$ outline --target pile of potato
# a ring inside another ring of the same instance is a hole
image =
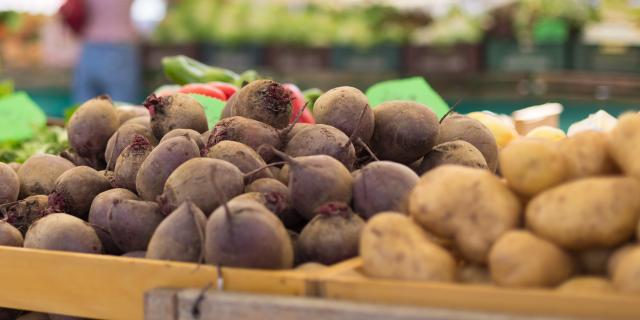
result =
[[[506,145],[499,153],[499,176],[487,170],[456,165],[443,165],[426,172],[408,195],[406,210],[379,214],[367,222],[361,238],[360,247],[364,273],[372,277],[398,279],[493,284],[509,287],[543,287],[580,293],[621,291],[640,294],[640,224],[640,164],[637,160],[640,148],[640,114],[632,113],[620,117],[618,125],[610,132],[584,131],[557,141],[553,139],[519,138]]]

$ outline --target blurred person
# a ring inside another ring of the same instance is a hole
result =
[[[130,14],[133,0],[67,0],[61,11],[67,23],[80,37],[81,45],[81,53],[75,69],[73,84],[73,100],[77,103],[81,103],[100,94],[109,94],[114,101],[131,102],[138,102],[140,98],[141,77],[140,72],[141,66],[137,35]],[[69,15],[72,11],[71,21]]]

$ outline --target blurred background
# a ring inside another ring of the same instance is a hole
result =
[[[162,56],[183,54],[213,66],[224,67],[239,73],[252,69],[282,82],[292,82],[303,88],[317,87],[324,90],[341,85],[350,85],[365,89],[378,81],[421,75],[450,104],[459,100],[458,111],[487,110],[507,114],[517,109],[547,102],[560,102],[564,107],[562,128],[602,108],[614,115],[635,107],[640,95],[640,0],[388,0],[384,1],[326,0],[109,0],[66,1],[62,0],[0,0],[0,91],[23,90],[52,118],[63,118],[65,110],[86,95],[104,89],[111,83],[120,84],[119,100],[139,104],[148,93],[168,82],[161,65]],[[81,30],[73,30],[73,14],[61,15],[61,7],[84,4],[87,14]]]

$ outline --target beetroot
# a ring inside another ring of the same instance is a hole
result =
[[[119,124],[117,114],[111,100],[108,96],[99,96],[84,103],[73,113],[67,125],[67,132],[70,146],[81,156],[91,158],[96,158],[103,154],[108,140],[118,128]]]
[[[204,141],[202,135],[194,130],[190,129],[174,129],[163,136],[160,142],[162,142],[174,137],[181,136],[185,136],[194,141],[198,146],[200,150],[203,150],[205,146]]]
[[[136,181],[137,175],[144,161],[149,155],[153,148],[145,137],[137,134],[132,141],[131,144],[126,147],[119,156],[115,164],[115,168],[113,174],[113,185],[117,187],[128,189],[132,191],[137,191],[136,186]]]
[[[341,131],[347,136],[354,136],[360,138],[366,143],[371,139],[374,129],[374,112],[369,106],[367,97],[357,88],[346,86],[342,86],[330,90],[321,95],[314,103],[313,114],[317,123],[333,126]],[[360,121],[362,110],[366,110],[363,120]],[[362,122],[358,127],[358,121]]]
[[[16,172],[8,165],[4,163],[0,163],[0,204],[3,204],[16,201],[18,198],[20,190],[20,183],[19,178]]]
[[[137,124],[127,124],[122,126],[112,135],[107,144],[105,151],[105,157],[107,164],[107,170],[114,170],[116,161],[123,150],[132,143],[135,137],[139,135],[144,137],[148,143],[154,146],[158,144],[158,141],[153,134],[148,126],[144,126]]]
[[[295,157],[324,154],[332,157],[338,160],[350,170],[352,169],[356,159],[356,151],[348,136],[341,131],[331,126],[320,124],[316,124],[303,129],[290,140],[287,144],[285,151],[288,155]]]
[[[4,220],[0,220],[0,246],[7,246],[22,247],[24,239],[20,231],[16,228]]]
[[[428,153],[436,143],[438,136],[438,130],[439,124],[438,119],[435,113],[425,106],[415,102],[407,101],[389,101],[381,104],[374,109],[375,119],[375,124],[374,133],[371,142],[371,147],[380,160],[389,160],[405,164],[410,164]]]
[[[277,148],[281,145],[281,137],[279,132],[274,128],[264,123],[254,120],[242,117],[235,116],[218,121],[214,127],[207,143],[207,148],[210,148],[221,141],[229,140],[242,143],[256,150],[267,163],[272,159],[268,155],[260,151],[259,147],[263,145],[271,145]]]
[[[424,158],[416,171],[418,174],[422,174],[438,166],[446,164],[453,164],[466,166],[476,168],[489,169],[485,159],[481,152],[471,144],[462,140],[455,140],[442,143],[435,146]]]
[[[165,217],[161,212],[157,203],[148,201],[130,200],[118,200],[112,201],[112,206],[107,216],[110,234],[113,241],[120,250],[124,252],[137,251],[145,251],[150,240],[155,230]]]
[[[311,261],[329,265],[357,256],[361,231],[365,224],[361,218],[353,213],[351,209],[346,203],[338,202],[330,202],[319,207],[316,211],[316,215],[303,229],[298,240],[298,243],[302,257],[302,261]]]
[[[23,247],[28,248],[65,251],[89,253],[102,253],[102,245],[94,229],[86,222],[74,216],[64,213],[54,213],[46,216],[34,222],[29,229],[26,234]]]
[[[275,153],[288,162],[290,167],[289,180],[290,195],[292,200],[292,205],[295,210],[304,217],[309,220],[315,216],[315,209],[321,205],[328,202],[335,201],[350,202],[352,193],[352,177],[348,169],[341,163],[337,160],[329,156],[323,155],[317,155],[292,158],[282,152],[272,149],[271,151]]]
[[[11,224],[25,234],[28,228],[33,222],[46,214],[46,210],[48,206],[48,196],[42,195],[34,195],[19,201],[5,204],[0,206],[0,216],[5,217],[7,222]]]
[[[274,81],[270,80],[255,80],[240,89],[228,100],[222,115],[225,118],[232,116],[240,116],[265,123],[275,128],[280,129],[285,128],[289,123],[291,112],[291,98],[286,88]]]
[[[139,196],[143,199],[153,201],[162,193],[165,183],[169,176],[175,169],[188,160],[199,156],[200,152],[195,142],[183,136],[172,138],[161,143],[155,148],[151,152],[143,162],[138,171],[136,178],[136,189]]]
[[[418,182],[419,178],[410,168],[398,163],[387,161],[377,161],[367,165],[354,174],[353,185],[353,203],[355,211],[364,219],[368,219],[379,212],[390,211],[398,211],[403,212],[408,194]]]
[[[180,128],[187,129],[191,129],[201,133],[205,132],[208,128],[207,119],[203,108],[197,100],[187,94],[179,93],[175,93],[171,95],[158,97],[154,94],[149,95],[143,105],[148,109],[151,116],[151,127],[154,134],[157,139],[161,139],[165,134],[172,130]]]
[[[141,106],[120,106],[115,108],[116,113],[118,117],[118,121],[120,126],[129,120],[140,117],[149,117],[149,113],[146,109]]]
[[[221,141],[209,149],[206,155],[208,158],[224,160],[236,166],[244,173],[248,173],[254,171],[259,168],[265,167],[267,165],[256,151],[250,147],[241,143],[227,140],[228,141]],[[273,177],[270,170],[260,170],[251,176],[250,179],[261,178],[269,178]]]
[[[285,269],[293,267],[293,248],[286,230],[280,220],[263,205],[258,202],[247,200],[232,201],[215,210],[208,219],[206,227],[205,244],[205,261],[209,264],[233,267],[269,269]]]
[[[53,191],[49,196],[49,209],[53,212],[64,212],[82,218],[86,218],[89,212],[93,199],[99,194],[112,188],[111,184],[108,179],[90,167],[80,166],[71,169],[62,174],[56,181],[55,187]]]
[[[145,258],[177,261],[192,262],[199,262],[202,257],[202,249],[205,239],[205,229],[207,218],[199,208],[191,202],[185,201],[159,224],[150,240]]]
[[[102,192],[93,199],[89,212],[88,221],[95,229],[97,234],[100,239],[106,254],[118,254],[120,251],[111,238],[109,231],[108,213],[112,208],[114,200],[139,200],[138,196],[126,189],[118,188]]]
[[[38,154],[30,157],[21,167],[17,172],[20,182],[20,199],[35,195],[47,195],[53,191],[56,179],[64,172],[74,167],[73,163],[61,157],[45,154]]]
[[[470,117],[457,114],[453,114],[443,119],[440,126],[440,131],[438,139],[438,144],[450,141],[461,140],[465,141],[471,144],[481,152],[485,159],[487,165],[492,172],[496,172],[498,165],[498,148],[495,138],[489,129],[477,120]]]
[[[301,216],[296,213],[291,207],[291,202],[290,193],[288,187],[278,180],[270,178],[261,178],[263,179],[258,179],[247,185],[245,188],[245,193],[258,192],[280,200],[278,201],[286,205],[284,205],[278,209],[272,208],[268,205],[265,205],[278,216],[285,226],[290,229],[298,229],[304,222]]]
[[[178,208],[184,201],[191,201],[197,206],[207,215],[221,205],[220,201],[221,197],[228,199],[242,193],[244,188],[244,177],[241,171],[237,167],[230,163],[222,160],[206,158],[196,158],[185,162],[176,169],[168,178],[164,187],[164,191],[160,199],[164,213],[168,213]],[[216,183],[221,186],[220,190],[223,194],[214,191],[216,187]]]

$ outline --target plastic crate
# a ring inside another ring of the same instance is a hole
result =
[[[478,45],[457,45],[449,47],[432,47],[428,46],[412,47],[405,48],[404,55],[404,69],[405,73],[414,74],[453,73],[469,73],[478,72],[481,68],[481,47]]]
[[[201,57],[203,62],[210,65],[217,66],[233,70],[237,72],[241,72],[246,70],[255,68],[263,63],[264,50],[262,46],[255,44],[246,44],[235,46],[227,46],[211,44],[203,44],[201,52]]]
[[[401,69],[401,63],[402,49],[398,46],[377,46],[365,49],[347,46],[339,46],[333,48],[331,52],[331,67],[334,69],[355,72],[369,72],[373,73],[390,72],[394,72]]]
[[[572,68],[579,70],[584,70],[602,72],[617,72],[636,73],[640,72],[640,47],[605,46],[593,45],[588,45],[580,43],[576,43],[573,48]]]
[[[511,72],[531,72],[553,70],[563,69],[567,67],[566,59],[568,50],[566,44],[536,44],[530,47],[519,45],[515,40],[499,39],[491,39],[487,42],[485,55],[487,68],[492,71]]]

